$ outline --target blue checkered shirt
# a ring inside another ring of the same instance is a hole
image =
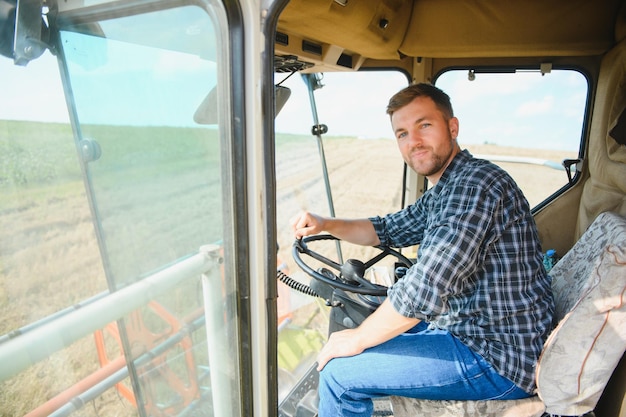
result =
[[[404,316],[418,318],[427,322],[433,327],[447,330],[492,364],[498,372],[529,393],[535,390],[535,365],[552,322],[553,304],[550,281],[542,263],[542,255],[535,223],[527,201],[513,179],[503,170],[490,162],[474,158],[469,152],[463,151],[454,158],[437,184],[412,205],[396,213],[370,218],[383,246],[404,247],[419,244],[417,263],[403,277],[388,290],[388,297],[396,310]]]

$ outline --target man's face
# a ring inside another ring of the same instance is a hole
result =
[[[417,173],[425,176],[435,185],[448,165],[459,151],[456,141],[458,133],[458,120],[454,117],[447,121],[432,99],[425,97],[418,97],[407,105],[394,112],[391,118],[392,127],[401,153],[406,163]]]

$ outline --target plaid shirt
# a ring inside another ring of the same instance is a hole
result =
[[[454,158],[436,185],[414,204],[394,214],[370,218],[383,246],[404,247],[419,244],[417,263],[409,269],[406,275],[389,289],[388,296],[395,309],[403,315],[424,320],[433,327],[447,330],[492,364],[498,372],[531,394],[535,387],[534,375],[535,365],[551,326],[553,303],[550,280],[542,264],[542,255],[535,223],[526,200],[514,181],[506,172],[490,162],[473,158],[469,152],[463,151]]]

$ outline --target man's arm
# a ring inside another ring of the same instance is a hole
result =
[[[381,243],[370,220],[368,219],[341,219],[324,217],[308,212],[303,212],[290,220],[296,238],[317,234],[324,231],[342,240],[356,244],[367,246],[375,246]]]
[[[389,300],[385,300],[378,309],[363,322],[358,328],[345,330],[333,333],[318,355],[317,359],[318,365],[316,370],[321,371],[327,362],[336,357],[354,356],[362,352],[366,349],[381,344],[410,329],[419,323],[420,319],[406,317],[398,313],[391,304]]]

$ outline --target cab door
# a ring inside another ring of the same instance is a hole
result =
[[[134,306],[115,313],[115,326],[106,325],[100,337],[106,342],[106,337],[116,339],[126,360],[136,407],[144,415],[178,414],[187,409],[205,410],[202,415],[231,416],[246,414],[240,404],[244,382],[240,377],[242,356],[249,354],[240,350],[244,309],[240,302],[240,291],[245,285],[238,251],[243,247],[235,229],[245,230],[245,213],[238,213],[237,179],[245,170],[233,170],[236,142],[232,125],[230,36],[225,7],[216,1],[187,4],[183,2],[103,3],[88,9],[62,8],[56,18],[62,66],[67,91],[71,92],[74,131],[99,242],[109,290],[113,295],[128,288],[138,288]],[[139,290],[148,280],[157,282],[144,292]],[[185,266],[201,262],[200,270]]]
[[[262,275],[268,262],[265,248],[268,237],[263,202],[248,203],[248,196],[265,188],[260,149],[246,145],[246,138],[261,130],[262,123],[244,115],[261,111],[259,104],[246,105],[250,80],[259,78],[259,60],[246,75],[244,61],[253,59],[244,55],[244,26],[259,31],[259,13],[231,2],[228,6],[218,1],[71,1],[48,2],[45,12],[50,50],[57,56],[73,134],[48,139],[73,143],[82,182],[64,181],[59,187],[84,187],[100,256],[99,263],[77,263],[81,279],[71,284],[59,279],[54,290],[62,293],[82,283],[104,278],[102,293],[87,294],[79,309],[67,308],[77,302],[68,298],[51,308],[56,312],[0,344],[0,382],[13,385],[29,385],[26,374],[61,351],[65,354],[55,367],[72,368],[72,357],[90,365],[66,381],[59,381],[59,390],[70,399],[55,401],[51,415],[68,415],[93,402],[106,390],[117,390],[121,399],[141,416],[191,415],[214,416],[265,415],[269,407],[267,322],[273,310]],[[252,214],[261,219],[260,226],[248,227]],[[34,317],[38,302],[28,307]],[[105,277],[92,273],[102,267]],[[39,304],[47,302],[43,293]]]

